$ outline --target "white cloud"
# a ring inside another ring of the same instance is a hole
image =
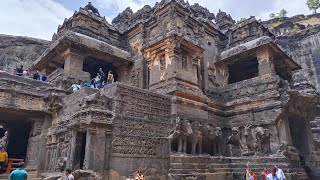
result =
[[[58,25],[63,23],[64,19],[72,16],[73,12],[64,7],[67,5],[72,6],[72,5],[77,6],[83,2],[85,4],[88,0],[82,0],[81,3],[73,3],[60,0],[61,4],[54,0],[1,0],[0,21],[0,33],[24,36],[28,36],[50,40],[53,34],[57,29]],[[282,9],[286,9],[289,17],[298,14],[307,14],[311,13],[305,4],[306,0],[269,0],[268,2],[261,0],[189,0],[190,4],[198,3],[207,8],[212,12],[216,14],[219,9],[231,14],[232,17],[236,20],[253,15],[258,19],[267,20],[270,14],[279,12]],[[93,4],[99,9],[101,14],[106,16],[106,17],[109,22],[127,7],[130,7],[135,12],[140,9],[145,5],[155,6],[154,5],[158,0],[93,0]],[[80,7],[75,7],[71,9],[77,9]]]
[[[255,18],[264,20],[268,19],[270,14],[280,12],[281,9],[286,9],[288,12],[288,16],[292,16],[298,14],[308,14],[312,12],[308,10],[306,4],[306,0],[271,0],[267,2],[262,0],[200,0],[189,0],[189,4],[199,3],[201,5],[207,8],[212,12],[216,14],[219,9],[231,14],[232,17],[237,20],[243,17],[257,16]],[[135,12],[147,4],[153,6],[157,0],[101,0],[96,0],[99,8],[102,8],[103,12],[108,13],[107,18],[109,21],[113,18],[119,13],[123,11],[126,7],[130,7]]]
[[[0,30],[0,34],[7,34],[23,36],[29,36],[44,39],[51,40],[52,35],[56,31],[59,24],[62,24],[64,19],[71,16],[73,12],[68,10],[58,3],[52,0],[7,0],[1,1],[0,22],[1,23]]]

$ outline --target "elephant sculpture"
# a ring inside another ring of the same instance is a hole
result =
[[[191,154],[202,154],[202,138],[201,123],[198,121],[194,121],[192,124],[192,134],[191,134],[189,139],[191,143],[192,148],[191,150]]]
[[[258,148],[257,149],[258,151],[265,154],[269,154],[271,151],[270,146],[270,142],[271,134],[269,130],[259,126],[257,127],[255,127],[253,131],[253,135],[257,144]]]
[[[211,125],[207,124],[204,124],[202,127],[202,138],[203,148],[203,152],[211,155],[220,154],[221,154],[221,150],[222,134],[222,129],[219,127],[215,127]]]
[[[177,150],[178,150],[179,153],[186,153],[187,151],[187,141],[188,137],[192,134],[193,131],[192,130],[191,125],[188,120],[180,120],[179,116],[176,120],[176,123],[174,131],[170,134],[169,139],[170,148],[171,152],[172,150],[173,143],[177,142],[178,146]]]
[[[242,155],[246,156],[255,154],[257,152],[258,148],[258,144],[256,140],[253,136],[251,129],[252,126],[250,125],[246,125],[243,130],[244,142],[243,141],[244,146],[242,150]]]

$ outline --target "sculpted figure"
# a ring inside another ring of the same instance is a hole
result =
[[[227,138],[226,143],[226,147],[225,151],[226,155],[233,156],[241,156],[241,150],[243,147],[243,145],[240,136],[240,132],[239,127],[232,127],[231,131],[231,135]]]
[[[270,138],[271,134],[269,130],[259,126],[257,127],[255,127],[253,131],[253,135],[257,144],[257,150],[262,153],[267,154],[271,152],[270,147]]]
[[[173,131],[169,137],[170,150],[172,150],[173,143],[177,141],[178,145],[178,152],[181,153],[186,153],[187,145],[187,139],[192,133],[191,125],[188,120],[180,120],[179,116],[176,120],[176,123],[174,131]]]
[[[213,154],[212,151],[212,142],[215,137],[213,136],[215,136],[212,126],[207,123],[205,123],[204,125],[203,123],[201,130],[202,128],[202,137],[203,149],[202,147],[203,153],[212,155]]]
[[[61,147],[60,157],[58,159],[58,164],[57,162],[58,169],[61,171],[59,172],[63,172],[65,170],[67,161],[68,160],[67,153],[67,146],[66,144],[62,144]]]
[[[238,147],[242,148],[242,144],[240,138],[239,132],[239,128],[238,127],[234,127],[232,128],[232,132],[231,137],[230,135],[227,139],[227,144],[231,144],[236,146],[240,146]]]
[[[242,155],[246,156],[255,154],[257,152],[258,146],[256,139],[253,136],[251,130],[251,125],[247,125],[244,127],[243,134],[245,143],[244,141],[244,143],[245,145],[242,150]]]
[[[89,10],[90,10],[94,13],[98,15],[100,15],[98,9],[93,6],[91,2],[89,2],[84,8],[84,9]]]
[[[8,140],[8,132],[7,130],[4,134],[4,135],[0,140],[0,146],[1,150],[3,147],[6,151],[7,148]]]
[[[284,141],[284,142],[281,143],[280,146],[279,150],[277,151],[277,155],[281,155],[286,157],[290,157],[292,155],[298,155],[299,153],[297,149],[292,146],[288,145],[288,143]]]
[[[215,137],[213,141],[214,147],[214,154],[218,154],[221,155],[222,151],[222,129],[220,127],[216,127],[215,130]]]
[[[201,123],[198,121],[194,121],[192,124],[192,133],[190,137],[191,145],[192,145],[192,149],[191,153],[194,154],[199,153],[197,154],[202,154],[202,138]]]

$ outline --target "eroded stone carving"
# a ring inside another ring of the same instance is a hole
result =
[[[192,123],[192,133],[189,138],[189,140],[191,144],[191,154],[202,154],[202,138],[201,123],[199,121],[195,121],[193,122]]]
[[[7,130],[4,134],[4,135],[0,140],[0,149],[2,149],[2,148],[6,150],[7,149],[8,141],[8,132]]]
[[[187,148],[188,138],[193,132],[193,130],[189,121],[185,119],[182,120],[180,120],[179,116],[176,120],[176,123],[174,131],[169,137],[170,148],[171,147],[174,145],[172,143],[176,142],[177,148],[177,152],[181,153],[185,153],[187,152]]]

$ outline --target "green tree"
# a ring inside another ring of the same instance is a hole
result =
[[[276,15],[273,13],[272,12],[269,16],[271,19],[276,18]]]
[[[282,18],[287,16],[287,11],[284,9],[283,9],[278,13],[278,17]]]
[[[313,13],[317,13],[317,9],[319,9],[320,7],[320,1],[318,0],[307,0],[307,3],[306,3],[309,9],[313,11]]]

